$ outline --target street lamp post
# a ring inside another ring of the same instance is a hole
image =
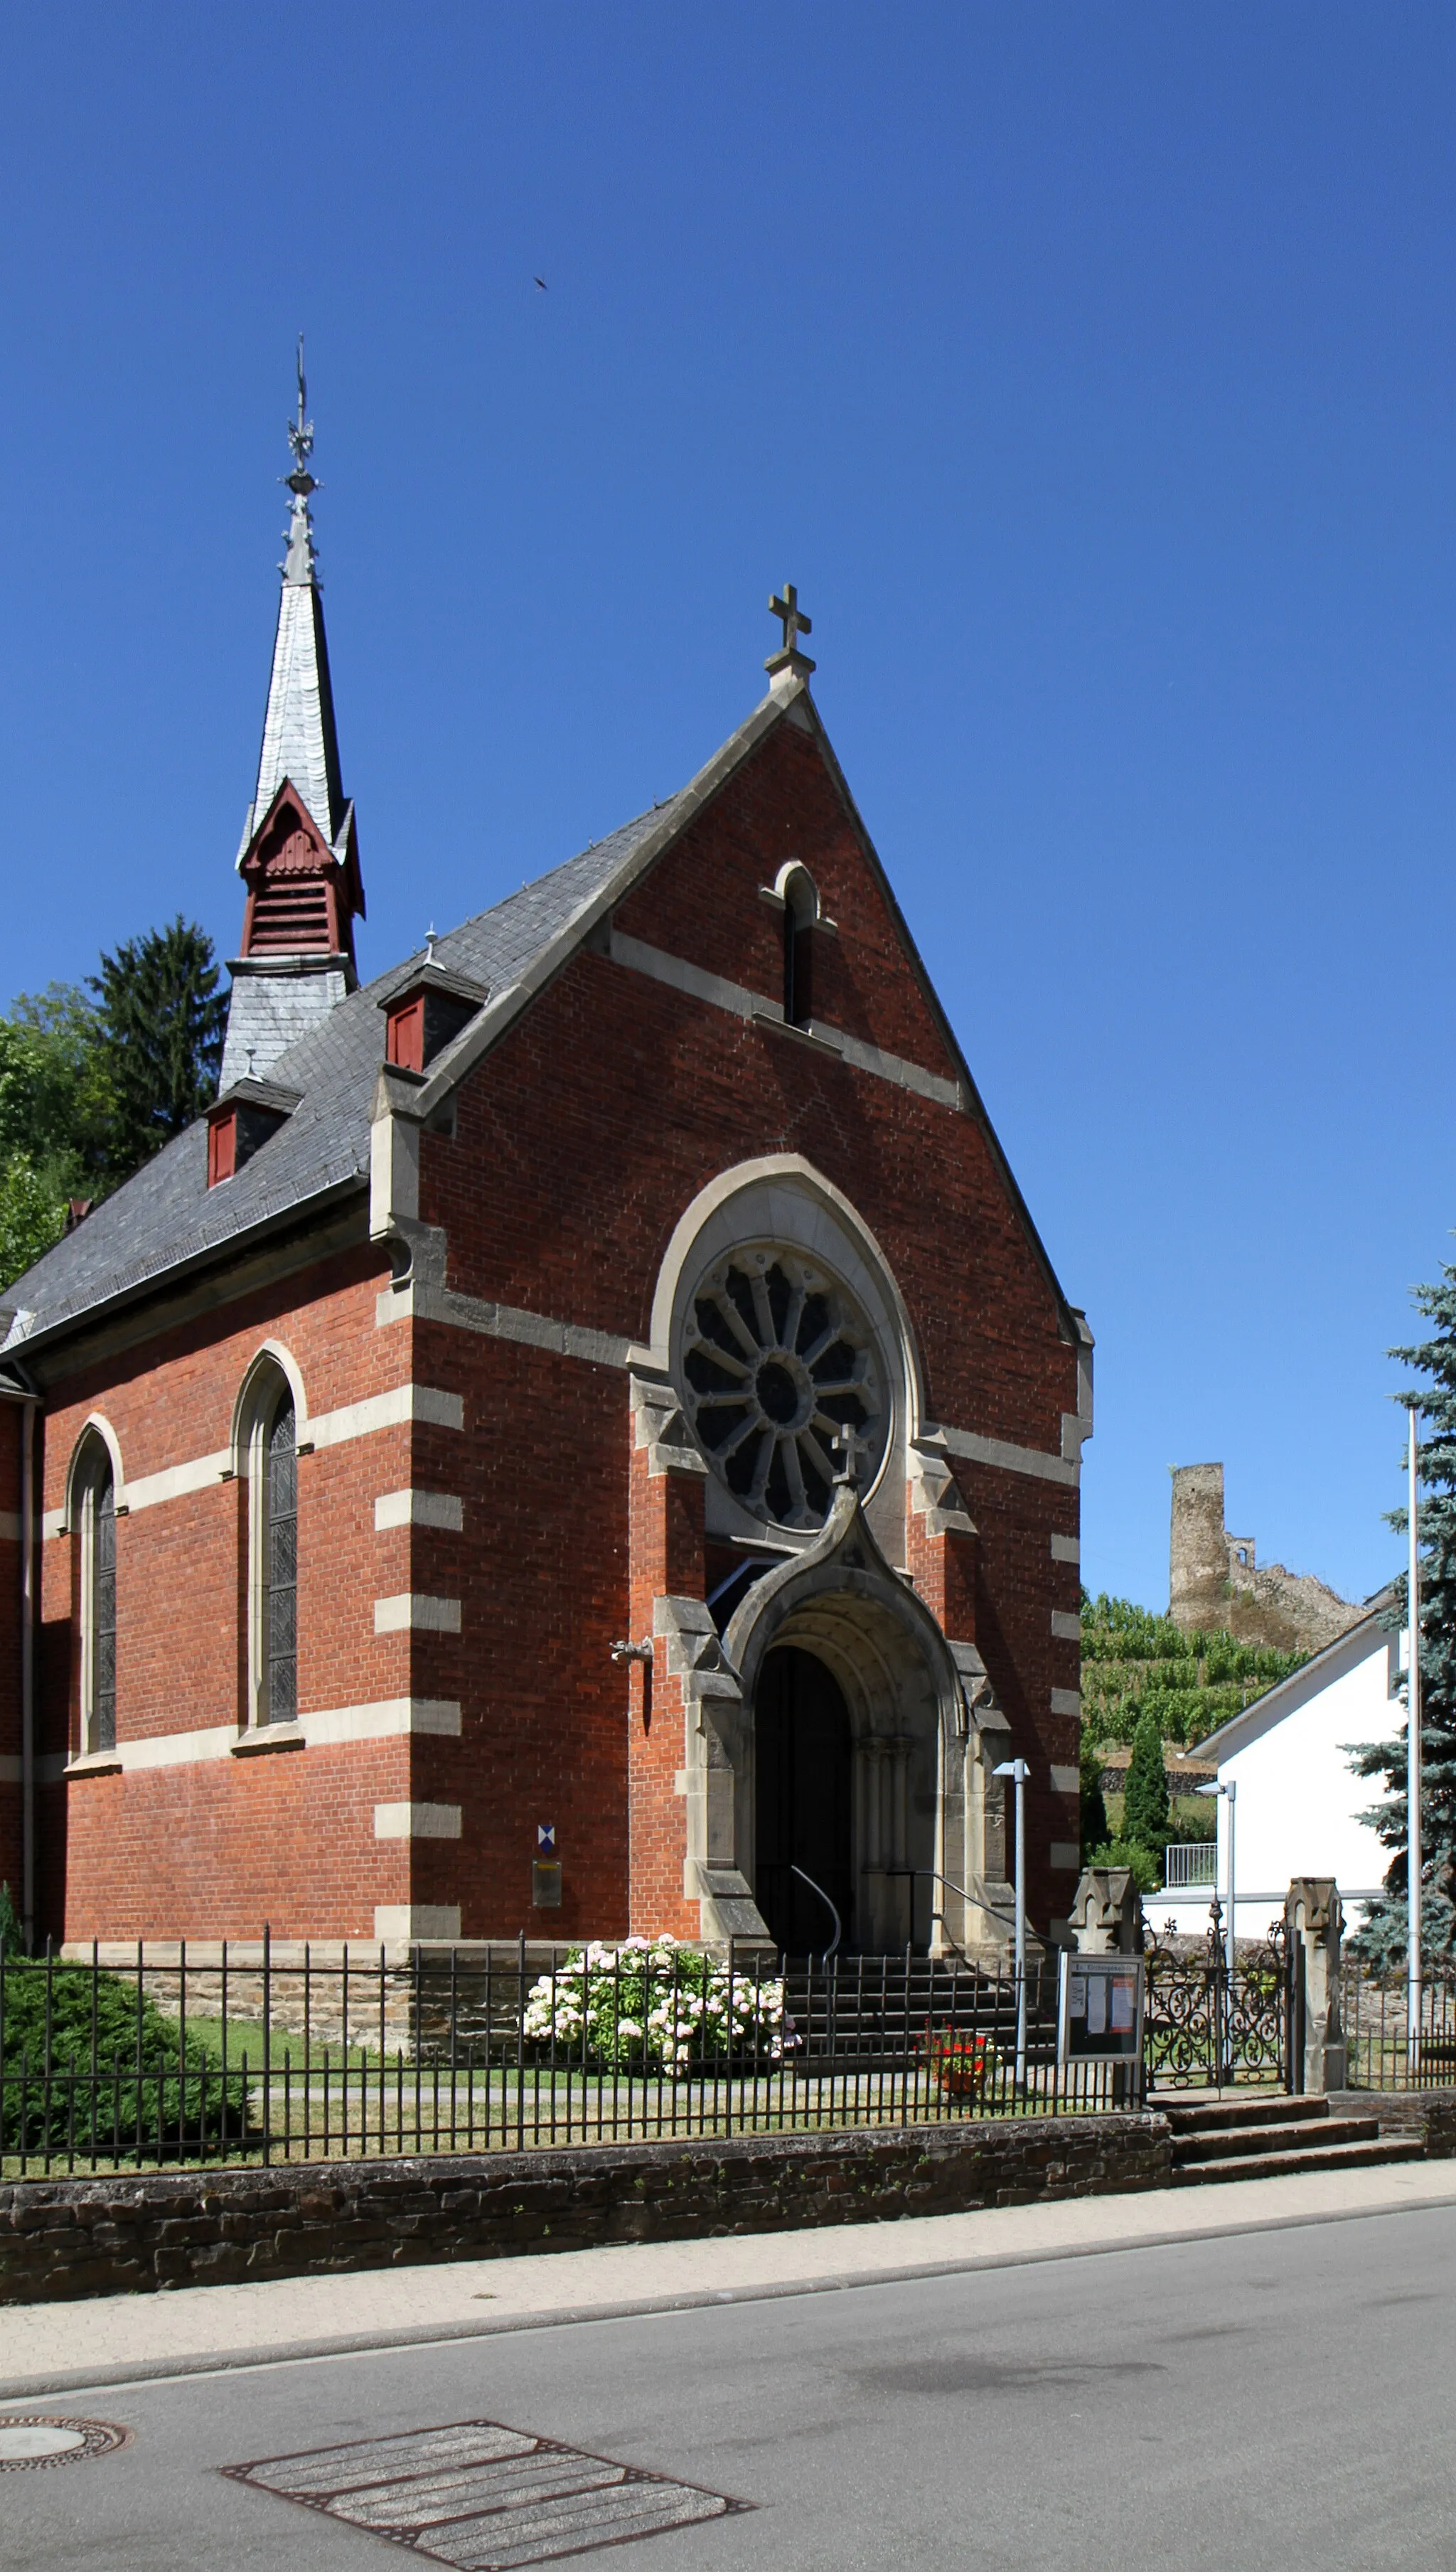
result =
[[[1030,1773],[1028,1763],[1019,1757],[997,1766],[993,1772],[996,1777],[1011,1777],[1015,1786],[1015,1966],[1017,1994],[1017,2047],[1016,2080],[1018,2091],[1024,2091],[1026,2074],[1027,2028],[1025,1858],[1024,1788]]]
[[[1197,1790],[1203,1795],[1225,1798],[1226,1805],[1227,1842],[1226,1863],[1226,1917],[1224,1931],[1225,1980],[1223,2006],[1223,2045],[1220,2050],[1227,2058],[1231,2078],[1232,2023],[1236,1953],[1236,1879],[1235,1846],[1236,1783],[1232,1778]]]
[[[1231,1985],[1235,1962],[1235,1907],[1236,1885],[1235,1848],[1236,1781],[1231,1779],[1195,1790],[1202,1796],[1225,1798],[1227,1807],[1227,1841],[1225,1875],[1226,1887],[1226,1917],[1224,1935],[1224,1957],[1226,1974]]]
[[[1421,1702],[1417,1421],[1414,1407],[1408,1411],[1408,1469],[1407,1727],[1407,1900],[1408,1922],[1407,1981],[1407,2029],[1408,2069],[1412,2079],[1418,2074],[1422,2016],[1422,1847]]]

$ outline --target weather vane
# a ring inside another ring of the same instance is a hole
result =
[[[314,425],[306,416],[307,400],[304,366],[304,337],[302,331],[298,334],[296,358],[297,402],[297,421],[288,423],[286,433],[294,461],[292,472],[284,478],[288,487],[300,498],[306,499],[318,486],[308,467],[314,440]]]

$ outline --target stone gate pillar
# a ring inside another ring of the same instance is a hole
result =
[[[1295,1878],[1289,1885],[1285,1906],[1292,2002],[1290,2085],[1306,2094],[1317,2095],[1347,2087],[1347,2056],[1340,2016],[1340,1978],[1342,1906],[1334,1878]]]
[[[1069,1920],[1078,1954],[1141,1954],[1145,1946],[1145,1928],[1141,1898],[1131,1868],[1089,1867],[1080,1877]]]

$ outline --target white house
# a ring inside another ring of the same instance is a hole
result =
[[[1346,1746],[1390,1738],[1403,1724],[1401,1637],[1380,1622],[1393,1595],[1387,1590],[1369,1603],[1359,1621],[1187,1754],[1216,1767],[1219,1789],[1233,1788],[1236,1931],[1240,1938],[1258,1938],[1282,1908],[1289,1881],[1296,1875],[1334,1876],[1348,1921],[1380,1890],[1390,1856],[1361,1814],[1380,1799],[1381,1782],[1356,1776]],[[1197,1935],[1207,1928],[1213,1887],[1214,1849],[1171,1849],[1168,1888],[1144,1898],[1150,1927]],[[1216,1887],[1226,1920],[1230,1801],[1223,1791],[1217,1797]],[[1177,1760],[1170,1763],[1170,1789],[1179,1792]]]

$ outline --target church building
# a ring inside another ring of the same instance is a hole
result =
[[[837,762],[810,689],[809,622],[786,585],[766,693],[679,793],[363,984],[361,839],[343,781],[312,532],[311,428],[299,399],[289,531],[260,755],[241,848],[242,924],[218,1101],[0,1297],[0,1867],[34,1942],[228,1936],[420,1941],[658,1933],[822,1950],[837,1917],[844,1951],[1004,1951],[1012,1917],[1009,1762],[1025,1761],[1026,1894],[1033,1929],[1054,1936],[1078,1881],[1079,1455],[1091,1427],[1091,1333],[1061,1289]]]

